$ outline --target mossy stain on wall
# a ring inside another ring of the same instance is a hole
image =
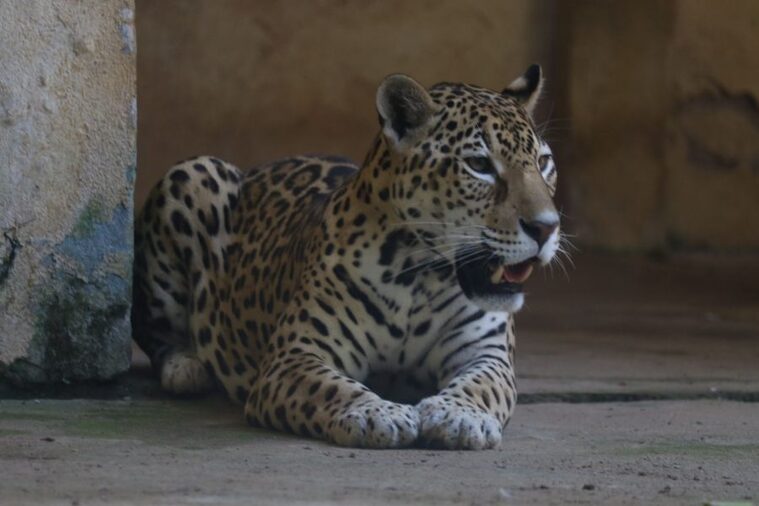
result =
[[[95,226],[106,219],[108,214],[106,207],[102,202],[96,199],[90,199],[79,215],[77,220],[71,230],[71,236],[77,238],[85,237],[95,232]]]

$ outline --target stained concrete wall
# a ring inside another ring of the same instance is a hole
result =
[[[129,367],[129,316],[132,249],[132,191],[135,172],[136,112],[135,89],[135,43],[132,0],[0,0],[0,374],[18,382],[51,382],[109,378]]]
[[[550,109],[557,80],[550,67],[554,16],[551,0],[480,0],[471,3],[458,0],[385,0],[378,2],[332,0],[267,2],[246,0],[137,0],[139,123],[139,172],[135,196],[139,207],[147,191],[172,163],[197,153],[212,153],[244,166],[298,153],[336,153],[361,161],[378,128],[374,100],[376,87],[387,73],[406,72],[427,85],[443,80],[464,81],[501,89],[533,62],[543,62],[549,77],[545,107]]]
[[[562,60],[568,76],[565,112],[571,120],[570,149],[561,172],[572,222],[582,243],[617,249],[669,248],[726,251],[759,250],[759,68],[756,51],[759,46],[759,3],[752,0],[711,1],[699,0],[613,2],[582,0],[560,5],[568,27]]]

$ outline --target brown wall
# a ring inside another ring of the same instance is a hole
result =
[[[570,151],[562,175],[577,232],[583,243],[619,249],[638,249],[664,246],[689,249],[707,248],[728,251],[759,248],[759,58],[759,2],[751,0],[712,1],[700,0],[613,2],[581,0],[564,5],[564,17],[570,25],[565,58],[569,73],[567,110],[571,120]]]
[[[501,89],[533,62],[550,62],[550,41],[551,2],[524,0],[484,0],[470,3],[457,0],[387,0],[372,2],[360,0],[287,0],[276,2],[241,0],[137,0],[139,117],[137,207],[141,205],[148,189],[173,162],[194,154],[212,153],[244,166],[299,152],[344,154],[360,162],[377,129],[374,99],[376,86],[387,73],[406,72],[428,86],[443,80],[460,80]]]
[[[198,153],[212,153],[244,166],[295,153],[312,152],[344,154],[359,161],[377,128],[374,107],[374,88],[386,73],[405,72],[429,85],[442,80],[461,80],[500,89],[533,60],[544,64],[549,83],[540,119],[552,114],[548,138],[558,155],[560,202],[579,244],[622,250],[666,247],[727,250],[759,250],[759,59],[759,3],[754,0],[637,0],[511,1],[335,0],[266,2],[251,0],[137,0],[139,110],[137,206],[142,203],[148,187],[175,161]]]

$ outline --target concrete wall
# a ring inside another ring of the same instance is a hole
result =
[[[550,67],[553,26],[552,0],[480,0],[474,3],[457,0],[384,0],[380,2],[330,0],[265,2],[246,0],[137,0],[139,121],[139,167],[136,200],[139,207],[149,187],[176,161],[198,153],[212,153],[244,166],[296,153],[335,153],[361,160],[378,128],[374,100],[376,87],[386,74],[404,71],[427,85],[444,80],[461,80],[500,89],[536,60]],[[552,75],[548,88],[549,95],[554,91]]]
[[[667,144],[665,154],[667,172],[666,191],[667,239],[681,245],[704,246],[720,249],[759,249],[759,54],[759,2],[752,0],[734,0],[716,3],[706,0],[679,0],[667,55],[669,101],[666,128]]]
[[[571,120],[570,148],[561,172],[569,212],[581,242],[616,249],[676,248],[727,251],[759,249],[759,74],[756,51],[759,46],[759,3],[752,0],[711,1],[699,0],[613,2],[581,0],[561,5],[569,28],[566,35],[567,98],[564,112]]]
[[[759,2],[752,0],[696,0],[574,1],[482,0],[475,2],[386,0],[382,2],[323,0],[308,2],[289,0],[274,3],[245,0],[137,0],[139,94],[139,170],[136,193],[138,207],[148,190],[174,161],[199,153],[212,153],[244,166],[295,153],[338,153],[360,160],[377,127],[373,101],[376,84],[389,72],[406,72],[428,85],[441,80],[462,80],[499,88],[532,61],[541,61],[547,69],[548,84],[540,120],[551,114],[548,137],[557,152],[560,171],[559,199],[578,243],[618,250],[676,249],[757,250],[759,244],[759,205],[759,71],[755,54],[759,41]]]
[[[108,378],[126,369],[129,363],[129,316],[132,249],[132,191],[135,168],[136,104],[135,97],[135,44],[132,0],[0,0],[0,309],[0,374],[19,382],[67,381]]]

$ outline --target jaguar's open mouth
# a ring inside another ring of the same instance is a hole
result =
[[[493,284],[507,283],[520,284],[524,283],[530,276],[533,270],[534,259],[530,259],[516,264],[508,265],[498,265],[491,267],[492,273],[490,277],[490,282]]]
[[[495,257],[488,261],[471,261],[461,255],[457,254],[456,263],[456,270],[459,283],[467,297],[471,298],[482,297],[504,299],[523,292],[523,284],[530,276],[537,258],[533,258],[514,264],[505,264]]]

